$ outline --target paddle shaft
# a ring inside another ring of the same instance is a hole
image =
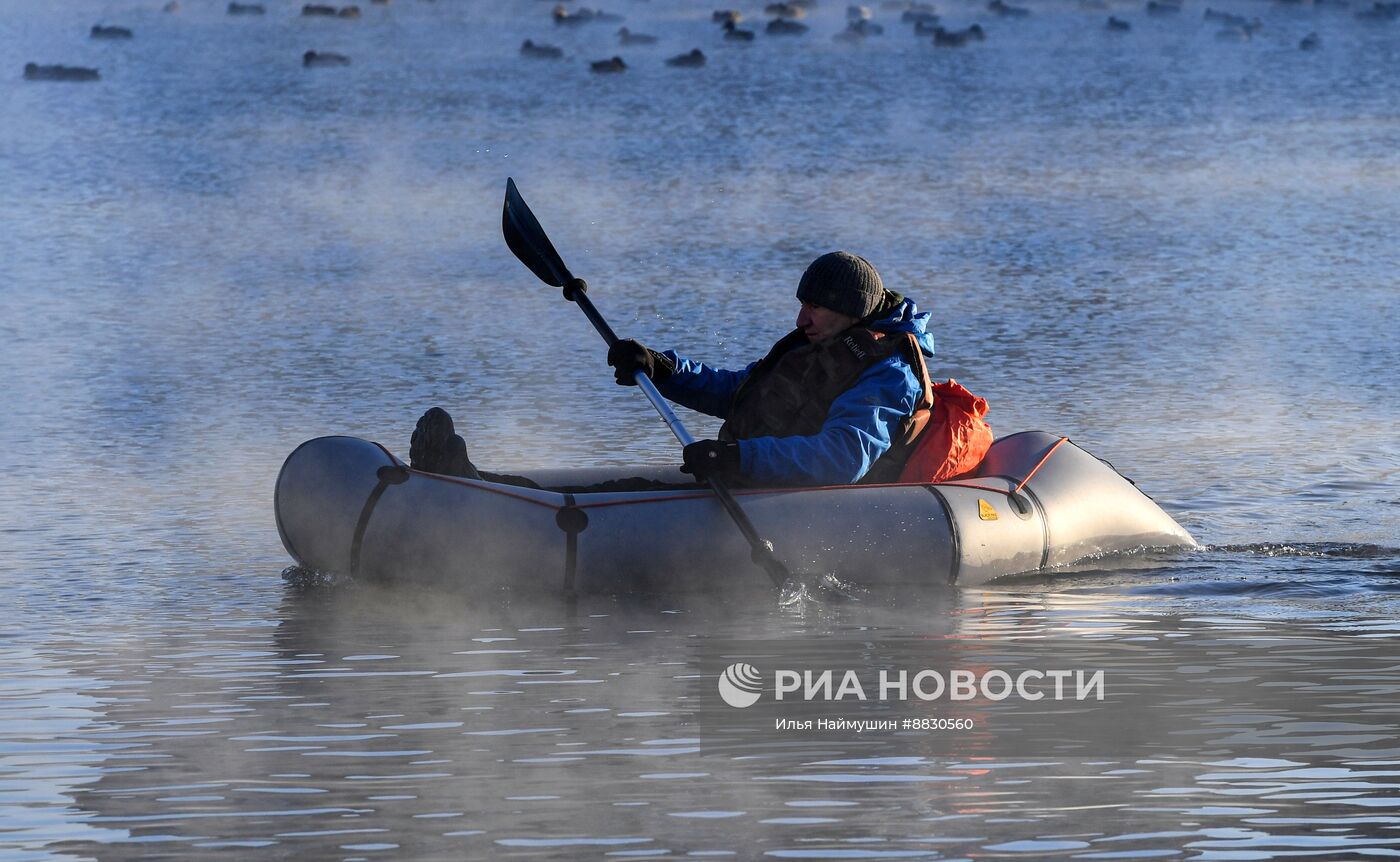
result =
[[[645,372],[638,370],[634,380],[679,442],[685,447],[696,440],[687,430]],[[563,289],[565,298],[577,304],[610,348],[619,341],[618,337],[587,296],[583,280],[575,279],[567,283]]]
[[[562,288],[564,297],[579,306],[610,348],[619,340],[615,333],[586,295],[586,284],[572,275],[517,189],[512,179],[508,178],[502,216],[503,237],[514,255],[545,283]],[[752,561],[764,569],[776,587],[783,588],[790,577],[788,571],[777,557],[771,544],[760,536],[738,502],[720,479],[710,475],[707,481],[715,495],[750,545]],[[646,374],[640,371],[635,374],[634,380],[678,440],[685,446],[695,442]]]
[[[714,494],[744,536],[750,546],[752,561],[762,567],[776,586],[781,588],[789,578],[789,572],[775,554],[772,544],[762,538],[730,490],[717,476],[707,476],[706,480]],[[688,446],[695,441],[645,372],[638,369],[634,380],[682,446]],[[620,339],[587,296],[585,283],[579,279],[571,279],[562,287],[565,298],[577,304],[610,348]]]

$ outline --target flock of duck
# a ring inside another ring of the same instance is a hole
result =
[[[880,8],[900,13],[900,19],[916,36],[930,37],[935,47],[959,47],[988,38],[980,23],[957,31],[944,28],[936,7],[924,0],[884,0]],[[768,37],[803,36],[811,28],[803,21],[819,0],[780,0],[766,4],[763,11],[769,18],[762,30]],[[873,12],[869,6],[853,5],[846,8],[845,27],[832,37],[838,42],[857,43],[884,33],[884,27],[873,20]],[[50,64],[26,63],[22,76],[28,80],[89,81],[101,80],[98,68]],[[588,25],[621,23],[624,16],[584,7],[573,9],[561,2],[550,11],[554,26],[571,28]],[[1218,40],[1247,41],[1263,26],[1260,20],[1206,8],[1203,19],[1225,25],[1217,33]],[[714,10],[711,18],[725,42],[754,42],[756,30],[740,27],[745,15],[737,9]],[[1373,0],[1370,6],[1355,13],[1358,19],[1375,22],[1400,21],[1400,0]],[[359,5],[335,6],[309,2],[301,7],[300,16],[357,19],[362,14]],[[520,47],[521,56],[544,60],[562,60],[566,54],[560,46],[526,39]],[[307,50],[302,56],[303,67],[345,66],[352,62],[348,56],[334,52]],[[100,40],[132,40],[135,34],[128,27],[98,24],[90,28],[90,38]],[[1181,14],[1184,0],[1146,0],[1144,11],[1154,18]],[[985,9],[998,18],[1026,18],[1032,10],[1000,0],[989,0]],[[678,68],[704,67],[707,56],[698,48],[666,58],[665,65]],[[635,32],[622,25],[615,34],[620,46],[656,45],[659,40],[656,36]],[[232,16],[266,15],[267,9],[262,3],[230,1],[225,13]],[[590,62],[591,71],[602,74],[624,72],[628,67],[621,55]],[[1110,14],[1104,29],[1118,33],[1130,32],[1133,24]],[[1346,6],[1350,0],[1275,0],[1280,3]],[[1322,45],[1317,33],[1310,33],[1298,43],[1301,50],[1315,50]],[[179,11],[179,0],[169,0],[162,9],[166,12]],[[1106,8],[1106,0],[1080,0],[1081,4]],[[387,5],[391,0],[369,0],[376,5]]]
[[[985,31],[976,23],[965,30],[951,31],[939,25],[939,16],[932,4],[918,0],[889,0],[884,6],[901,12],[902,21],[913,25],[916,35],[932,35],[935,46],[958,46],[985,38]],[[818,0],[785,0],[766,5],[763,12],[770,17],[762,31],[769,36],[800,36],[810,31],[810,26],[802,21]],[[873,20],[873,13],[869,6],[850,5],[846,10],[846,26],[832,38],[838,42],[855,43],[884,34],[884,27]],[[592,23],[614,23],[622,20],[621,16],[588,8],[572,10],[561,3],[550,13],[557,26],[575,26]],[[710,20],[719,25],[723,41],[752,42],[756,39],[755,30],[739,27],[745,17],[738,9],[714,10]],[[561,47],[526,39],[519,52],[524,56],[539,59],[562,59],[565,53]],[[615,33],[622,46],[657,44],[658,37],[631,31],[625,25]],[[705,65],[705,55],[698,47],[689,52],[668,58],[666,65],[692,68]],[[623,72],[628,66],[619,55],[589,63],[595,73]],[[987,8],[999,14],[1016,15],[1029,14],[1028,10],[1006,5],[1002,0],[991,0]]]
[[[921,0],[884,0],[880,8],[900,12],[900,22],[911,26],[915,36],[930,36],[935,47],[959,47],[988,38],[980,23],[960,30],[945,29],[935,6]],[[769,18],[762,30],[768,36],[801,36],[811,29],[803,21],[818,0],[782,0],[767,4],[763,10]],[[832,37],[836,42],[857,43],[884,33],[884,27],[874,21],[870,6],[851,5],[846,8],[846,26]],[[1216,34],[1218,40],[1247,41],[1263,26],[1261,20],[1206,8],[1203,19],[1224,25]],[[572,9],[561,3],[550,12],[555,25],[572,27],[589,24],[622,22],[622,16],[591,8]],[[720,25],[724,41],[753,42],[757,31],[739,27],[745,16],[737,9],[714,10],[711,21]],[[1370,7],[1355,13],[1358,19],[1377,21],[1400,20],[1400,0],[1375,0]],[[565,58],[565,51],[557,45],[526,39],[519,50],[523,56],[537,59],[556,60]],[[988,0],[985,9],[999,18],[1026,18],[1032,10],[1000,0]],[[1147,0],[1143,10],[1152,17],[1180,15],[1184,0]],[[632,31],[624,25],[615,32],[621,46],[657,44],[657,37]],[[628,66],[620,55],[589,63],[595,73],[623,72]],[[672,66],[702,66],[706,58],[698,47],[687,54],[673,56],[665,61]],[[1117,33],[1131,32],[1132,23],[1110,14],[1104,28]],[[1297,5],[1315,2],[1320,5],[1346,6],[1350,0],[1276,0],[1281,3]],[[1317,33],[1310,33],[1298,43],[1301,50],[1314,50],[1322,45]],[[1080,0],[1081,4],[1106,8],[1106,0]]]

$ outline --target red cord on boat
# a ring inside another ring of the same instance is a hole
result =
[[[518,500],[557,511],[563,507],[522,494],[505,490],[485,480],[473,480],[430,473],[409,468],[412,472],[436,479],[473,487],[486,492]],[[926,483],[882,483],[867,485],[841,485],[741,490],[733,492],[736,496],[801,493],[811,491],[851,489],[871,489],[885,487],[922,487]],[[697,499],[713,496],[708,490],[701,490],[695,493],[679,494],[671,493],[661,496],[594,502],[576,504],[574,508],[587,509],[656,502],[668,502]],[[1012,496],[1020,492],[1057,449],[1070,439],[1062,436],[1047,452],[1030,472],[1011,491],[983,485],[965,484],[959,482],[939,483]],[[402,467],[402,462],[380,446],[398,465]]]
[[[1013,495],[1020,492],[1023,488],[1056,450],[1063,444],[1068,441],[1068,437],[1062,437],[1057,443],[1052,446],[1037,464],[1015,488],[1011,493]]]

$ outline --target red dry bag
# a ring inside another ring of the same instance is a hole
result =
[[[939,482],[963,477],[975,470],[994,440],[992,429],[983,419],[989,410],[986,400],[975,395],[954,380],[950,379],[945,383],[932,384],[934,402],[928,425],[914,444],[914,449],[907,459],[898,480],[902,483],[922,483]]]

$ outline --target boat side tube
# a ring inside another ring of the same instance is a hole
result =
[[[953,487],[1009,488],[1000,500],[985,498],[996,510],[997,517],[989,522],[982,519],[986,512],[961,502],[952,505],[956,521],[965,529],[991,534],[986,543],[993,548],[1017,543],[1002,512],[1010,508],[1014,520],[1039,522],[1044,530],[1042,559],[1035,565],[1014,564],[997,573],[996,566],[978,568],[975,548],[964,542],[964,560],[958,583],[971,586],[1001,574],[1032,571],[1062,566],[1096,556],[1152,548],[1196,547],[1195,540],[1149,497],[1108,464],[1064,438],[1037,431],[1014,434],[997,440],[984,460],[978,478],[937,486],[948,495]]]
[[[312,439],[301,444],[288,456],[279,474],[274,491],[274,508],[279,535],[286,550],[300,565],[320,571],[347,574],[352,573],[352,554],[367,504],[381,483],[380,472],[402,469],[401,463],[380,446],[358,438],[336,436]]]
[[[300,565],[319,571],[374,579],[401,578],[419,581],[453,581],[488,586],[487,578],[503,579],[520,570],[563,570],[569,534],[558,525],[558,514],[566,505],[565,494],[522,488],[502,489],[489,483],[430,474],[410,469],[378,444],[351,437],[323,437],[306,442],[289,456],[278,477],[274,502],[279,531],[285,548]]]
[[[830,572],[868,586],[919,583],[950,583],[954,563],[951,524],[939,499],[922,485],[744,490],[735,493],[760,535],[770,538],[787,567],[794,572]],[[735,589],[764,584],[750,559],[750,550],[718,502],[705,490],[676,492],[579,495],[578,502],[591,521],[580,542],[579,581],[582,590],[640,589],[674,591]]]
[[[975,586],[1006,574],[1032,572],[1042,567],[1046,556],[1046,521],[1042,509],[1024,494],[1012,495],[1017,483],[1004,477],[990,477],[983,479],[946,483],[930,486],[930,490],[939,497],[953,526],[955,547],[955,567],[950,576],[951,582],[964,586]]]

